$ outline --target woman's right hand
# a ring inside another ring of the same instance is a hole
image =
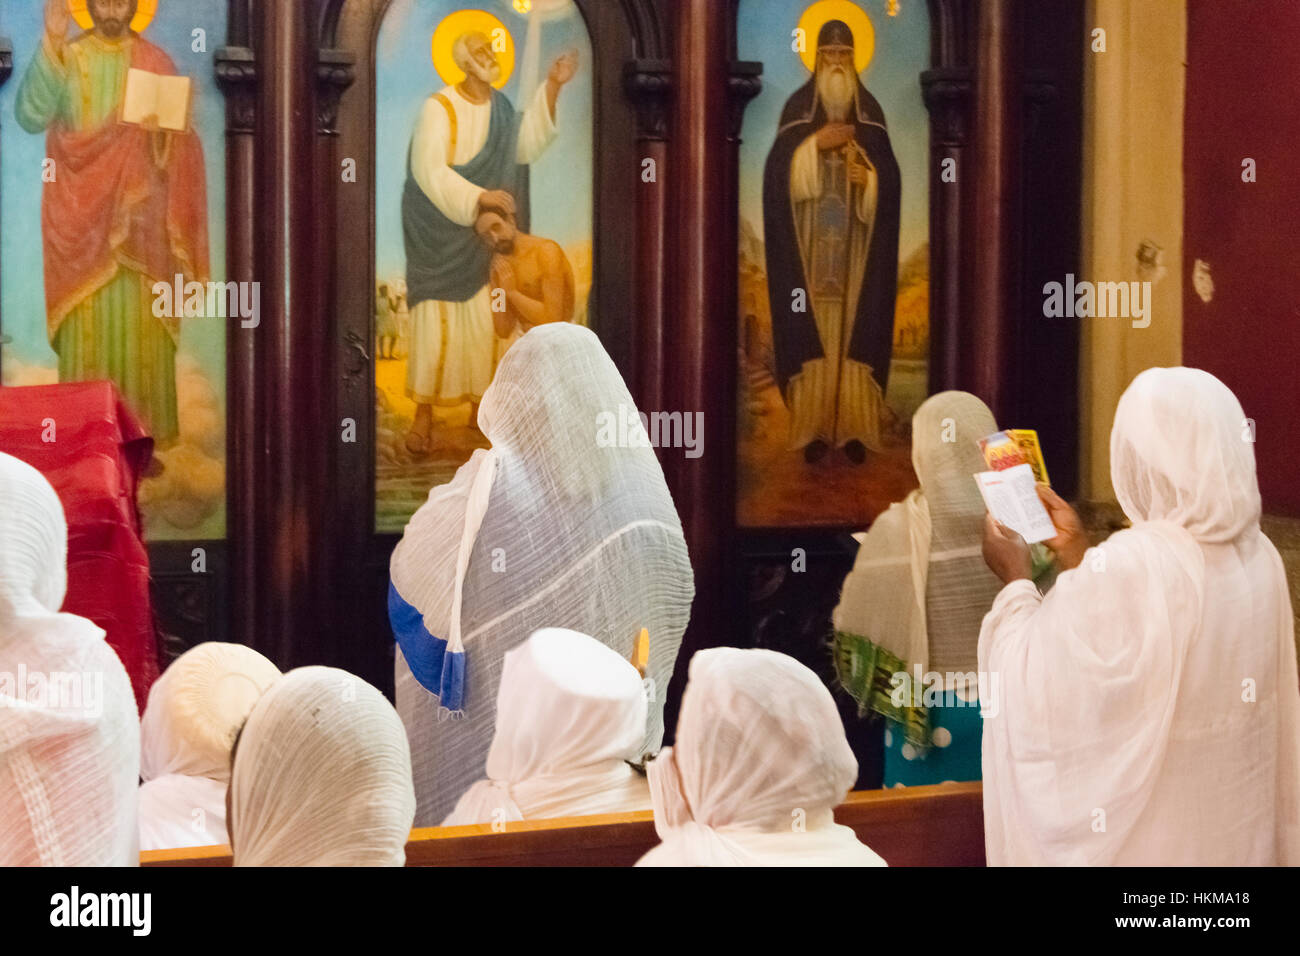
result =
[[[1036,489],[1057,532],[1056,536],[1043,542],[1053,551],[1062,570],[1074,569],[1082,562],[1083,556],[1090,545],[1084,526],[1076,511],[1047,485],[1039,482]]]

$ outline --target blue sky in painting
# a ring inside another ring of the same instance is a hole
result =
[[[14,105],[19,85],[43,33],[43,3],[34,0],[5,4],[0,11],[0,33],[13,41],[14,73],[0,90],[0,194],[3,228],[0,232],[0,268],[5,278],[0,306],[4,332],[13,338],[13,355],[23,363],[53,367],[57,361],[46,337],[42,250],[40,241],[41,171],[46,152],[44,134],[30,135],[16,123]],[[196,123],[203,145],[206,171],[211,271],[215,280],[225,277],[225,101],[214,81],[213,54],[226,41],[226,4],[200,0],[163,0],[143,36],[169,54],[179,71],[195,80]],[[196,358],[224,404],[225,380],[224,321],[219,319],[190,319],[182,323],[182,349]],[[197,27],[206,30],[206,53],[192,53],[192,31]],[[81,32],[74,22],[69,36]]]
[[[858,4],[867,13],[875,30],[875,53],[861,79],[884,110],[893,148],[902,171],[900,259],[904,259],[928,237],[928,115],[922,100],[919,76],[929,65],[929,19],[923,0],[902,0],[897,17],[886,16],[887,0],[867,0]],[[810,0],[741,0],[738,22],[738,52],[740,59],[762,61],[762,93],[747,106],[742,133],[741,158],[741,214],[761,237],[763,233],[761,203],[763,166],[775,137],[781,112],[788,97],[810,78],[798,54],[791,50],[792,33]]]
[[[406,174],[407,151],[414,124],[424,100],[445,85],[432,66],[429,44],[435,27],[450,11],[465,8],[483,9],[497,16],[511,32],[516,49],[516,71],[503,89],[518,109],[525,105],[518,102],[527,20],[503,0],[483,0],[475,5],[449,0],[395,0],[379,31],[377,54],[376,191],[376,274],[384,279],[401,276],[405,264],[400,217],[400,198]],[[553,59],[570,47],[579,50],[579,73],[561,92],[557,113],[558,137],[531,169],[532,231],[567,246],[591,238],[593,165],[592,124],[592,51],[584,22],[578,9],[570,4],[568,13],[542,23],[538,79],[541,83]]]

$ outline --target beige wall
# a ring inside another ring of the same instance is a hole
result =
[[[1087,500],[1114,500],[1109,478],[1109,432],[1118,397],[1136,374],[1147,367],[1181,365],[1183,188],[1182,159],[1186,22],[1185,0],[1090,0],[1087,11],[1088,52],[1085,59],[1083,138],[1082,272],[1077,279],[1098,282],[1140,281],[1137,252],[1146,239],[1162,248],[1164,276],[1152,282],[1151,326],[1137,330],[1124,318],[1086,318],[1082,320],[1080,376],[1080,493]],[[1093,29],[1105,29],[1106,52],[1091,52]]]

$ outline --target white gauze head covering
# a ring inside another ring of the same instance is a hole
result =
[[[0,452],[0,865],[92,866],[137,864],[136,792],[139,767],[139,723],[129,679],[114,651],[104,642],[103,631],[84,618],[59,613],[66,589],[67,530],[62,506],[52,487],[37,470],[17,459]]]
[[[1002,585],[981,558],[985,506],[973,476],[986,468],[978,440],[998,430],[992,412],[973,394],[949,390],[928,398],[917,411],[912,422],[912,461],[921,487],[877,517],[861,543],[853,569],[846,579],[832,620],[836,629],[859,635],[886,649],[909,665],[955,672],[973,671],[980,623]]]
[[[1226,386],[1210,373],[1194,368],[1153,368],[1140,373],[1122,395],[1115,415],[1110,444],[1112,482],[1120,505],[1132,523],[1166,521],[1184,529],[1199,542],[1228,542],[1257,527],[1262,507],[1256,476],[1253,437],[1239,401]]]
[[[1275,801],[1284,827],[1296,834],[1296,664],[1284,571],[1276,550],[1259,531],[1260,506],[1253,451],[1241,405],[1221,381],[1200,369],[1150,369],[1138,375],[1119,401],[1111,435],[1111,481],[1133,528],[1117,532],[1060,578],[1032,615],[999,600],[986,619],[980,641],[980,669],[996,676],[1002,690],[984,722],[983,764],[986,840],[990,863],[1103,865],[1117,862],[1250,861],[1255,853],[1238,840],[1264,825],[1271,836]],[[1241,822],[1233,835],[1208,826],[1182,833],[1177,822],[1204,812],[1205,788],[1216,789],[1208,804],[1232,805]],[[1241,675],[1258,682],[1258,703],[1245,703],[1241,695]],[[1207,560],[1225,573],[1208,582]]]
[[[151,688],[142,721],[141,778],[147,782],[168,773],[204,777],[224,782],[229,780],[231,751],[236,737],[261,694],[282,675],[274,663],[252,648],[233,643],[207,642],[195,646],[173,661]]]
[[[231,814],[230,831],[235,866],[402,866],[415,807],[408,743],[399,717],[378,690],[354,675],[331,667],[311,666],[291,670],[268,689],[254,706],[237,743],[230,787]]]
[[[631,663],[592,637],[565,629],[549,628],[540,630],[505,656],[497,704],[496,731],[486,763],[487,777],[471,786],[442,825],[449,825],[621,812],[651,808],[646,780],[627,763],[639,758],[644,740],[647,705],[643,680]]]
[[[410,735],[419,807],[417,825],[438,825],[472,783],[482,778],[494,726],[502,657],[540,626],[569,628],[587,634],[628,658],[641,628],[649,629],[649,710],[642,752],[654,752],[663,738],[663,702],[693,598],[693,577],[680,522],[653,449],[639,425],[635,405],[615,366],[592,331],[568,323],[535,327],[515,342],[504,356],[480,406],[478,423],[493,448],[477,452],[449,484],[436,487],[406,528],[391,560],[390,617],[400,648],[396,669],[396,704]],[[459,713],[463,720],[440,721],[440,710]]]
[[[833,810],[853,786],[858,768],[829,691],[809,669],[786,655],[762,649],[744,650],[723,647],[698,651],[691,660],[674,746],[665,748],[648,767],[657,831],[663,843],[644,856],[638,865],[674,866],[847,865],[884,865],[884,861],[858,840],[851,829],[834,823]]]
[[[141,724],[141,786],[139,800],[141,850],[226,843],[224,796],[230,776],[231,751],[236,737],[258,698],[280,675],[279,669],[263,655],[243,645],[208,641],[189,650],[173,661],[151,688]]]

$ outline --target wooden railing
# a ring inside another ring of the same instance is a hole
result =
[[[407,866],[629,866],[658,843],[650,811],[529,821],[506,824],[501,832],[494,832],[490,824],[413,829],[407,847]],[[984,847],[981,785],[977,782],[851,793],[836,811],[837,821],[854,829],[859,838],[893,866],[984,866]],[[142,852],[143,866],[230,866],[231,858],[228,846]]]

